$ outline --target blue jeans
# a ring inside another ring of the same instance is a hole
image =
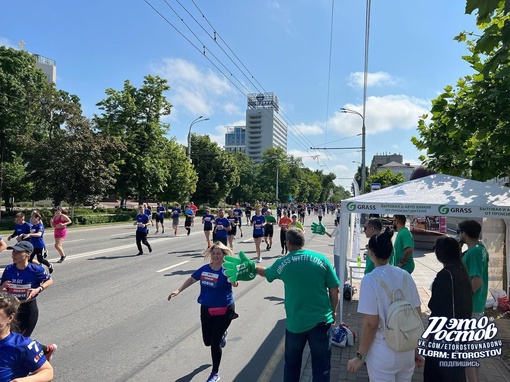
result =
[[[313,382],[329,382],[330,378],[331,340],[331,324],[320,323],[308,331],[300,333],[292,333],[286,330],[285,345],[285,355],[284,382],[299,382],[301,372],[302,356],[305,345],[308,341],[312,359],[312,366]]]

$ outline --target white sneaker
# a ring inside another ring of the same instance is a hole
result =
[[[257,258],[256,262],[259,263],[261,263],[262,259],[261,258]]]

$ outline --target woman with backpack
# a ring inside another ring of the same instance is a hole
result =
[[[370,382],[384,381],[407,382],[411,381],[415,366],[420,368],[424,362],[424,358],[419,355],[415,349],[418,344],[414,344],[410,350],[401,351],[394,350],[395,345],[391,340],[386,327],[390,305],[393,309],[394,302],[390,296],[405,300],[415,308],[417,313],[414,317],[420,325],[421,303],[415,283],[409,273],[397,267],[390,265],[388,261],[392,253],[393,247],[391,240],[393,233],[388,227],[384,232],[371,237],[368,244],[368,253],[375,266],[374,270],[363,278],[361,282],[358,312],[363,315],[362,330],[357,355],[348,361],[347,368],[349,372],[356,373],[366,361]],[[423,332],[422,326],[419,331]]]

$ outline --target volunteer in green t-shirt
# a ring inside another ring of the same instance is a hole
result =
[[[478,314],[478,319],[483,314],[485,307],[488,291],[488,265],[489,255],[484,245],[478,240],[481,232],[481,225],[477,222],[473,220],[465,220],[458,224],[458,231],[461,242],[466,244],[468,248],[466,252],[464,252],[462,260],[466,267],[471,280],[473,295],[473,314]]]
[[[255,266],[254,262],[248,259],[242,251],[239,255],[240,259],[226,257],[225,274],[231,275],[230,281],[254,279],[255,274],[265,277],[270,282],[276,279],[284,281],[286,321],[284,381],[298,381],[300,377],[303,351],[307,341],[310,348],[312,363],[313,382],[329,382],[331,365],[331,327],[336,319],[336,310],[339,299],[339,281],[329,261],[324,255],[308,250],[303,249],[305,242],[305,235],[300,229],[291,228],[286,231],[286,243],[289,253],[275,261],[270,267]]]
[[[465,220],[458,224],[458,232],[461,244],[465,243],[468,248],[463,254],[462,260],[466,268],[471,281],[473,309],[472,317],[478,319],[482,317],[484,312],[488,291],[488,267],[489,255],[484,245],[479,240],[481,232],[481,226],[477,221],[471,220]],[[466,367],[466,376],[469,381],[477,381],[478,368],[472,367]]]
[[[370,239],[374,235],[379,235],[382,230],[382,224],[380,220],[375,218],[367,221],[364,227],[364,231],[367,238]],[[365,269],[364,274],[367,274],[374,270],[375,266],[367,252],[366,258]],[[367,250],[368,252],[368,247]]]
[[[406,226],[406,219],[405,215],[394,215],[393,220],[393,227],[397,234],[393,248],[393,252],[391,257],[392,265],[402,268],[411,274],[415,267],[413,256],[414,246],[414,240],[412,234]]]

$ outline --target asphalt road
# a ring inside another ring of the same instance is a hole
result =
[[[204,264],[202,253],[206,246],[201,224],[196,224],[190,236],[186,236],[184,228],[180,227],[179,236],[174,237],[172,228],[168,226],[165,234],[150,232],[149,241],[153,247],[153,253],[136,256],[135,229],[132,225],[118,225],[70,230],[64,245],[68,259],[62,264],[54,264],[54,285],[42,293],[38,300],[40,314],[38,324],[32,337],[46,344],[57,343],[59,348],[52,363],[55,369],[55,381],[77,382],[104,381],[205,381],[211,370],[210,351],[202,343],[197,299],[200,287],[196,283],[168,303],[167,296],[184,282],[192,272]],[[283,380],[283,363],[285,320],[283,300],[283,283],[276,281],[271,284],[258,276],[254,281],[241,283],[234,291],[237,311],[240,317],[232,322],[220,369],[222,381],[257,382],[278,382]],[[332,239],[311,234],[309,226],[317,217],[312,215],[306,217],[307,248],[327,254],[332,262]],[[237,237],[234,251],[244,250],[252,258],[256,257],[250,227],[244,227],[244,238]],[[279,230],[275,229],[275,240],[271,251],[262,251],[263,263],[269,265],[280,255]],[[52,233],[47,231],[46,238],[50,261],[55,263],[59,257],[53,246]],[[10,263],[9,250],[0,255],[0,268]],[[333,218],[330,214],[323,219],[329,230],[333,229]]]

